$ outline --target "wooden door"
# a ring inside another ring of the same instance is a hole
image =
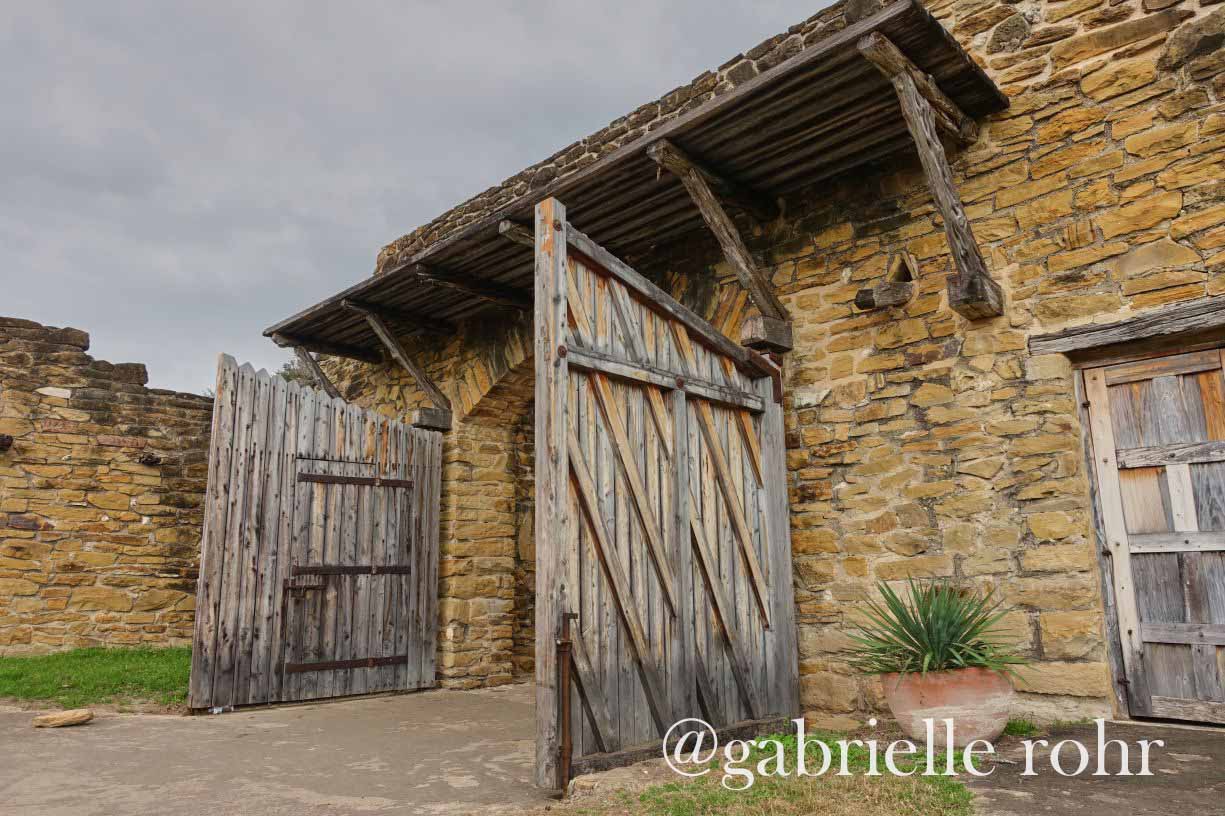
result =
[[[223,354],[219,363],[201,552],[189,705],[202,709],[428,687],[434,685],[441,434],[400,423],[236,361]]]
[[[798,678],[779,377],[772,365],[727,338],[565,222],[561,203],[549,199],[538,208],[536,294],[537,778],[540,785],[554,786],[566,743],[578,770],[594,754],[611,754],[658,742],[675,721],[698,716],[717,728],[798,714]],[[570,665],[558,666],[558,638],[569,633]],[[559,686],[559,668],[573,678],[569,688]],[[562,721],[564,703],[569,703],[570,720]]]
[[[1129,705],[1133,715],[1225,723],[1225,381],[1219,349],[1089,369],[1084,372],[1100,506],[1110,556],[1115,603],[1124,660]]]

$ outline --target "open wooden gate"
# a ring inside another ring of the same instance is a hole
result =
[[[261,370],[222,355],[219,361],[201,553],[189,704],[199,709],[431,687],[435,682],[435,658],[441,433],[409,426]]]
[[[779,373],[770,362],[733,342],[568,224],[561,203],[549,198],[536,211],[536,307],[537,783],[552,787],[565,772],[564,745],[578,772],[595,763],[592,757],[654,743],[679,719],[699,716],[717,728],[798,714],[798,677]],[[564,631],[570,656],[559,666],[558,647]],[[570,689],[559,688],[559,667],[571,679]]]
[[[1225,374],[1222,350],[1208,350],[1084,370],[1102,527],[1110,560],[1114,608],[1120,635],[1128,704],[1132,715],[1225,723]]]

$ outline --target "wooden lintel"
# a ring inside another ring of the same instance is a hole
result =
[[[1029,349],[1032,356],[1058,353],[1077,354],[1114,347],[1120,344],[1171,338],[1177,342],[1194,333],[1225,331],[1225,296],[1215,296],[1160,308],[1126,320],[1104,324],[1089,324],[1029,338]]]
[[[748,214],[761,224],[771,222],[781,214],[777,203],[767,195],[751,189],[712,170],[709,165],[691,156],[673,143],[665,139],[651,145],[646,152],[651,159],[666,170],[681,178],[691,169],[699,173],[715,194],[725,203]]]
[[[382,361],[382,357],[378,352],[356,346],[326,342],[298,336],[277,333],[269,336],[275,344],[284,348],[291,348],[300,347],[316,353],[376,364]]]
[[[413,273],[418,280],[433,285],[467,294],[490,303],[522,310],[531,309],[531,298],[526,292],[435,267],[429,267],[418,263],[413,269]]]
[[[301,364],[314,379],[318,385],[329,397],[336,398],[341,397],[339,392],[310,352],[301,346],[294,346],[294,352]]]
[[[973,119],[965,114],[956,103],[941,90],[931,76],[918,68],[886,37],[877,31],[860,38],[858,45],[859,52],[891,80],[902,73],[910,76],[919,92],[937,111],[936,122],[962,144],[974,143],[978,134],[977,125]]]
[[[787,311],[774,292],[772,285],[757,267],[735,224],[725,211],[707,176],[674,145],[666,140],[661,140],[648,147],[648,155],[677,175],[720,245],[727,261],[761,313],[773,318],[787,320]],[[669,157],[666,165],[662,159],[665,155]]]
[[[740,339],[742,345],[765,353],[786,353],[794,348],[793,330],[791,322],[768,317],[764,315],[756,314],[745,318],[741,328]]]
[[[406,327],[405,336],[413,336],[421,334],[436,334],[443,335],[454,334],[457,330],[454,324],[429,317],[415,312],[393,307],[372,304],[349,299],[341,301],[342,308],[362,314],[375,314],[384,320],[399,323]]]
[[[403,345],[379,314],[373,311],[365,309],[346,300],[345,307],[363,315],[371,329],[383,344],[391,355],[410,375],[436,408],[449,412],[452,410],[450,401],[429,378],[424,371],[412,361]]]
[[[502,220],[499,224],[498,230],[500,235],[511,241],[534,249],[535,243],[535,237],[532,229],[528,227],[509,220]]]
[[[990,276],[956,188],[943,146],[937,136],[935,111],[932,106],[920,92],[912,76],[906,72],[898,72],[891,77],[908,128],[916,147],[927,183],[942,219],[956,271],[948,280],[949,307],[971,320],[1002,315],[1004,310],[1004,295],[1002,289]]]

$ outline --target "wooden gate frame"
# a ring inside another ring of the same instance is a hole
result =
[[[536,783],[548,789],[557,786],[560,749],[565,742],[560,725],[559,652],[565,627],[562,618],[566,610],[562,549],[579,520],[571,517],[567,382],[571,364],[671,390],[675,404],[683,405],[686,392],[708,399],[733,402],[745,399],[737,394],[720,394],[716,386],[595,354],[567,348],[568,310],[568,253],[572,250],[595,262],[654,311],[682,325],[700,343],[722,355],[743,373],[757,380],[762,417],[761,483],[775,486],[767,492],[765,515],[770,574],[777,576],[767,596],[758,595],[764,619],[776,621],[777,652],[790,662],[785,669],[796,682],[787,690],[789,717],[799,712],[797,635],[794,622],[794,595],[790,567],[790,537],[780,370],[757,352],[740,346],[569,224],[563,203],[551,198],[537,204],[535,222],[535,332],[536,556]],[[695,666],[686,689],[677,689],[669,706],[653,714],[668,719],[663,728],[680,718],[701,716],[694,687],[701,681]],[[689,541],[687,501],[681,501],[672,522]]]

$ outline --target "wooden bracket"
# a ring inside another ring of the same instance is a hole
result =
[[[774,353],[786,353],[794,348],[792,324],[788,321],[781,320],[757,314],[748,316],[742,324],[740,340],[743,345],[761,352]]]
[[[531,228],[522,225],[509,220],[502,220],[499,224],[499,234],[511,241],[533,249],[535,248],[535,237]]]
[[[383,320],[398,323],[405,329],[400,333],[404,336],[415,336],[427,334],[444,335],[454,334],[457,330],[454,324],[440,320],[412,311],[388,306],[376,305],[345,298],[341,303],[342,307],[351,311],[370,312],[378,314]]]
[[[301,346],[293,346],[294,352],[301,364],[310,374],[319,386],[329,397],[336,398],[341,397],[339,392],[310,352]]]
[[[413,362],[399,340],[387,325],[379,313],[370,308],[346,300],[341,303],[346,308],[363,315],[371,329],[383,344],[391,355],[410,375],[436,408],[450,412],[452,407],[450,401],[427,376],[424,371]]]
[[[743,196],[738,187],[699,166],[682,151],[666,139],[660,139],[647,149],[648,155],[661,166],[677,175],[697,206],[703,218],[717,239],[729,264],[759,310],[763,315],[780,320],[789,319],[785,308],[774,292],[771,284],[756,266],[737,228],[720,203],[714,188],[729,190],[738,198]]]
[[[933,106],[937,125],[962,144],[974,143],[978,134],[978,128],[973,119],[965,114],[956,103],[941,90],[930,75],[920,70],[887,38],[877,31],[860,38],[858,45],[860,53],[871,62],[890,80],[903,73],[909,76],[922,96]]]
[[[910,281],[902,282],[885,281],[870,288],[860,289],[856,294],[854,302],[857,307],[863,310],[902,306],[911,299],[913,292],[913,285]]]
[[[467,294],[493,304],[510,307],[523,311],[531,308],[531,298],[526,292],[457,273],[417,264],[412,269],[412,274],[421,282]]]
[[[858,49],[890,79],[898,96],[902,112],[917,149],[925,177],[937,208],[943,220],[946,234],[956,267],[956,274],[949,278],[948,289],[950,307],[968,319],[979,319],[1004,314],[1004,295],[1002,289],[990,276],[956,189],[946,155],[937,133],[940,118],[927,95],[934,95],[934,83],[906,60],[883,36],[875,33],[860,39]],[[925,95],[919,88],[922,81],[927,86]]]
[[[647,150],[648,156],[660,166],[681,178],[691,170],[697,172],[718,198],[727,204],[748,214],[761,224],[771,222],[781,214],[778,204],[767,195],[751,189],[713,171],[710,167],[688,155],[673,143],[665,139],[651,145]]]

